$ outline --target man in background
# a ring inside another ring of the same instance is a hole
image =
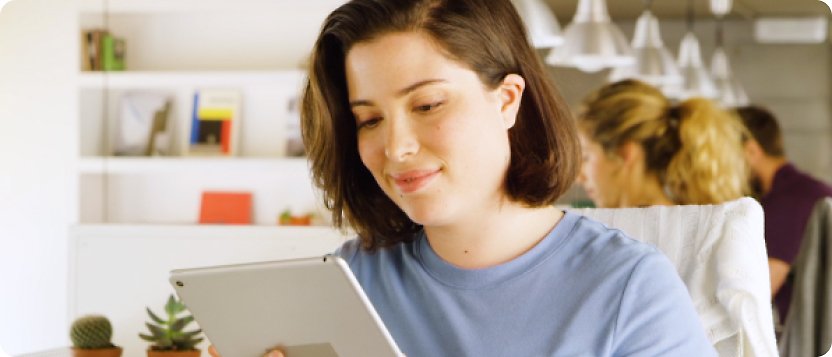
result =
[[[764,211],[765,219],[765,237],[768,254],[772,294],[781,322],[785,320],[791,298],[792,288],[791,283],[787,278],[793,263],[799,251],[807,221],[816,202],[824,197],[832,197],[832,187],[798,170],[788,160],[785,155],[781,130],[775,117],[766,109],[754,105],[737,109],[738,113],[751,135],[744,143],[746,156],[751,171],[752,185]]]

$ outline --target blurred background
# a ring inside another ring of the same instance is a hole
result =
[[[170,268],[321,254],[337,246],[345,236],[328,228],[309,184],[304,158],[297,156],[297,93],[303,81],[303,67],[322,20],[341,0],[14,0],[0,10],[0,303],[0,347],[14,356],[68,345],[67,330],[73,318],[88,312],[104,313],[114,321],[115,343],[125,346],[125,356],[142,355],[145,344],[136,337],[143,327],[145,305],[160,309],[171,290],[166,281]],[[710,95],[727,107],[751,103],[771,108],[783,125],[787,155],[801,169],[825,181],[832,181],[832,45],[829,7],[819,0],[651,1],[627,0],[568,0],[516,1],[554,81],[575,111],[584,96],[617,76],[632,76],[637,65],[654,71],[661,65],[633,63],[636,54],[664,46],[672,63],[688,65],[667,77],[653,77],[670,96]],[[195,97],[224,96],[233,103],[220,108],[231,114],[234,131],[228,151],[200,155],[191,137],[200,117]],[[245,225],[217,225],[204,220],[205,193],[241,193],[249,207]],[[580,57],[580,47],[595,44],[604,52],[600,58]],[[573,188],[562,198],[563,205],[587,199],[579,188]],[[697,72],[710,77],[711,86],[688,83]],[[630,68],[613,70],[608,63],[629,64]],[[133,152],[117,150],[131,144],[141,147]],[[158,112],[166,125],[154,125]],[[631,61],[617,59],[619,50]]]

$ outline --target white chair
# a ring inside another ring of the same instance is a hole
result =
[[[761,206],[753,198],[744,198],[718,205],[655,206],[646,208],[592,209],[575,209],[571,211],[590,217],[610,227],[620,229],[632,238],[649,243],[657,247],[672,261],[688,290],[708,336],[721,356],[777,356],[770,300],[770,285],[764,236],[763,213]]]

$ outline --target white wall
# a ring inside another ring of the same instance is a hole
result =
[[[76,182],[74,171],[77,153],[77,99],[74,87],[74,72],[78,65],[74,50],[77,46],[76,21],[74,0],[17,0],[6,5],[0,13],[0,138],[0,343],[5,351],[13,355],[67,344],[67,253],[68,225],[76,217],[72,203]]]

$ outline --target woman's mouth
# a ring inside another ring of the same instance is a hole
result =
[[[433,181],[438,176],[441,170],[413,170],[390,175],[393,180],[396,187],[401,194],[409,194],[414,193],[425,187]]]

